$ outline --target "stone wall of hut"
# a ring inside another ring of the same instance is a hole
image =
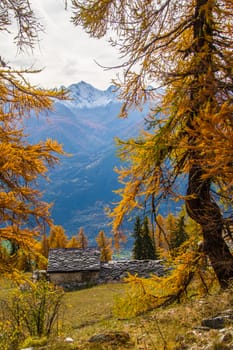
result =
[[[128,273],[135,275],[136,274],[140,277],[149,277],[153,274],[160,276],[164,274],[164,267],[161,260],[120,260],[118,261],[111,261],[107,263],[101,263],[99,270],[93,271],[86,270],[82,271],[72,272],[67,271],[63,272],[49,272],[49,280],[53,283],[62,287],[66,290],[74,290],[82,288],[93,285],[108,283],[116,281],[120,281],[127,277]]]
[[[119,281],[128,275],[128,273],[135,275],[136,273],[140,277],[145,277],[145,278],[149,277],[153,274],[160,276],[164,274],[164,267],[161,260],[121,260],[117,261],[111,261],[107,263],[102,263],[101,266],[99,276],[99,283],[105,283],[113,281]]]
[[[49,280],[56,285],[60,286],[65,290],[75,290],[79,289],[99,283],[99,271],[79,271],[77,272],[50,272],[49,275]]]

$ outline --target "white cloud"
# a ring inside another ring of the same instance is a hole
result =
[[[34,74],[29,78],[32,83],[46,87],[58,87],[62,85],[68,86],[73,83],[83,80],[91,84],[100,89],[105,89],[111,84],[111,80],[115,77],[116,71],[113,70],[105,71],[95,63],[95,61],[104,66],[113,66],[119,63],[116,58],[118,54],[105,39],[92,39],[80,28],[74,27],[70,20],[71,12],[64,10],[64,0],[32,0],[32,6],[45,28],[45,33],[41,33],[39,46],[34,50],[33,55],[30,51],[26,54],[16,54],[17,51],[12,42],[12,38],[0,32],[1,48],[1,54],[10,64],[17,68],[24,68],[32,66],[36,69],[44,68],[42,72],[38,74]]]

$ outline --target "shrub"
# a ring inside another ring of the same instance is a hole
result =
[[[27,288],[19,289],[7,300],[2,302],[0,320],[0,349],[9,350],[17,349],[18,344],[28,337],[37,337],[39,338],[44,337],[48,338],[53,333],[58,333],[58,321],[60,314],[64,294],[63,290],[54,286],[48,282],[43,280],[35,283],[28,284]],[[6,320],[8,323],[8,327],[5,327]]]

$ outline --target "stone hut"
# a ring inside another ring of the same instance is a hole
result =
[[[59,248],[55,249],[51,249],[49,252],[47,273],[48,272],[50,281],[53,283],[62,287],[66,290],[73,290],[88,286],[89,285],[97,284],[99,279],[100,266],[100,253],[98,250],[89,248],[85,249],[69,248]]]
[[[122,281],[129,273],[136,274],[141,277],[150,277],[153,273],[159,276],[164,275],[165,271],[162,260],[124,260],[110,261],[107,263],[101,263],[100,258],[100,250],[89,248],[85,249],[69,248],[58,248],[49,250],[47,273],[50,281],[53,283],[62,287],[66,290],[74,290],[93,285],[117,281]]]

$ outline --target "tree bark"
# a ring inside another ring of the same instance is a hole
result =
[[[190,196],[186,201],[186,206],[189,216],[201,226],[203,235],[204,247],[204,253],[208,256],[221,287],[224,288],[228,287],[231,279],[233,279],[233,257],[223,237],[223,219],[219,208],[215,201],[211,197],[210,186],[211,182],[208,180],[203,181],[203,175],[204,173],[200,166],[193,165],[190,171],[188,184],[187,195]]]
[[[192,163],[189,173],[186,206],[189,216],[201,226],[203,235],[204,251],[208,257],[215,272],[221,288],[226,288],[233,277],[233,257],[223,237],[223,220],[220,209],[216,202],[211,197],[211,178],[206,179],[202,178],[205,173],[204,168],[200,165],[202,160],[197,152],[191,151],[189,156]],[[205,108],[206,103],[211,103],[214,99],[217,92],[215,84],[215,73],[213,55],[213,29],[214,27],[212,13],[215,5],[213,1],[207,0],[196,0],[193,29],[193,39],[195,43],[193,53],[197,63],[191,87],[190,101],[193,107],[188,124],[189,128],[193,128],[193,122],[199,114],[201,110]],[[191,146],[195,149],[195,144],[199,142],[198,137],[192,136],[189,141]],[[210,94],[203,99],[203,89],[208,87],[211,81],[213,86],[208,90]]]

